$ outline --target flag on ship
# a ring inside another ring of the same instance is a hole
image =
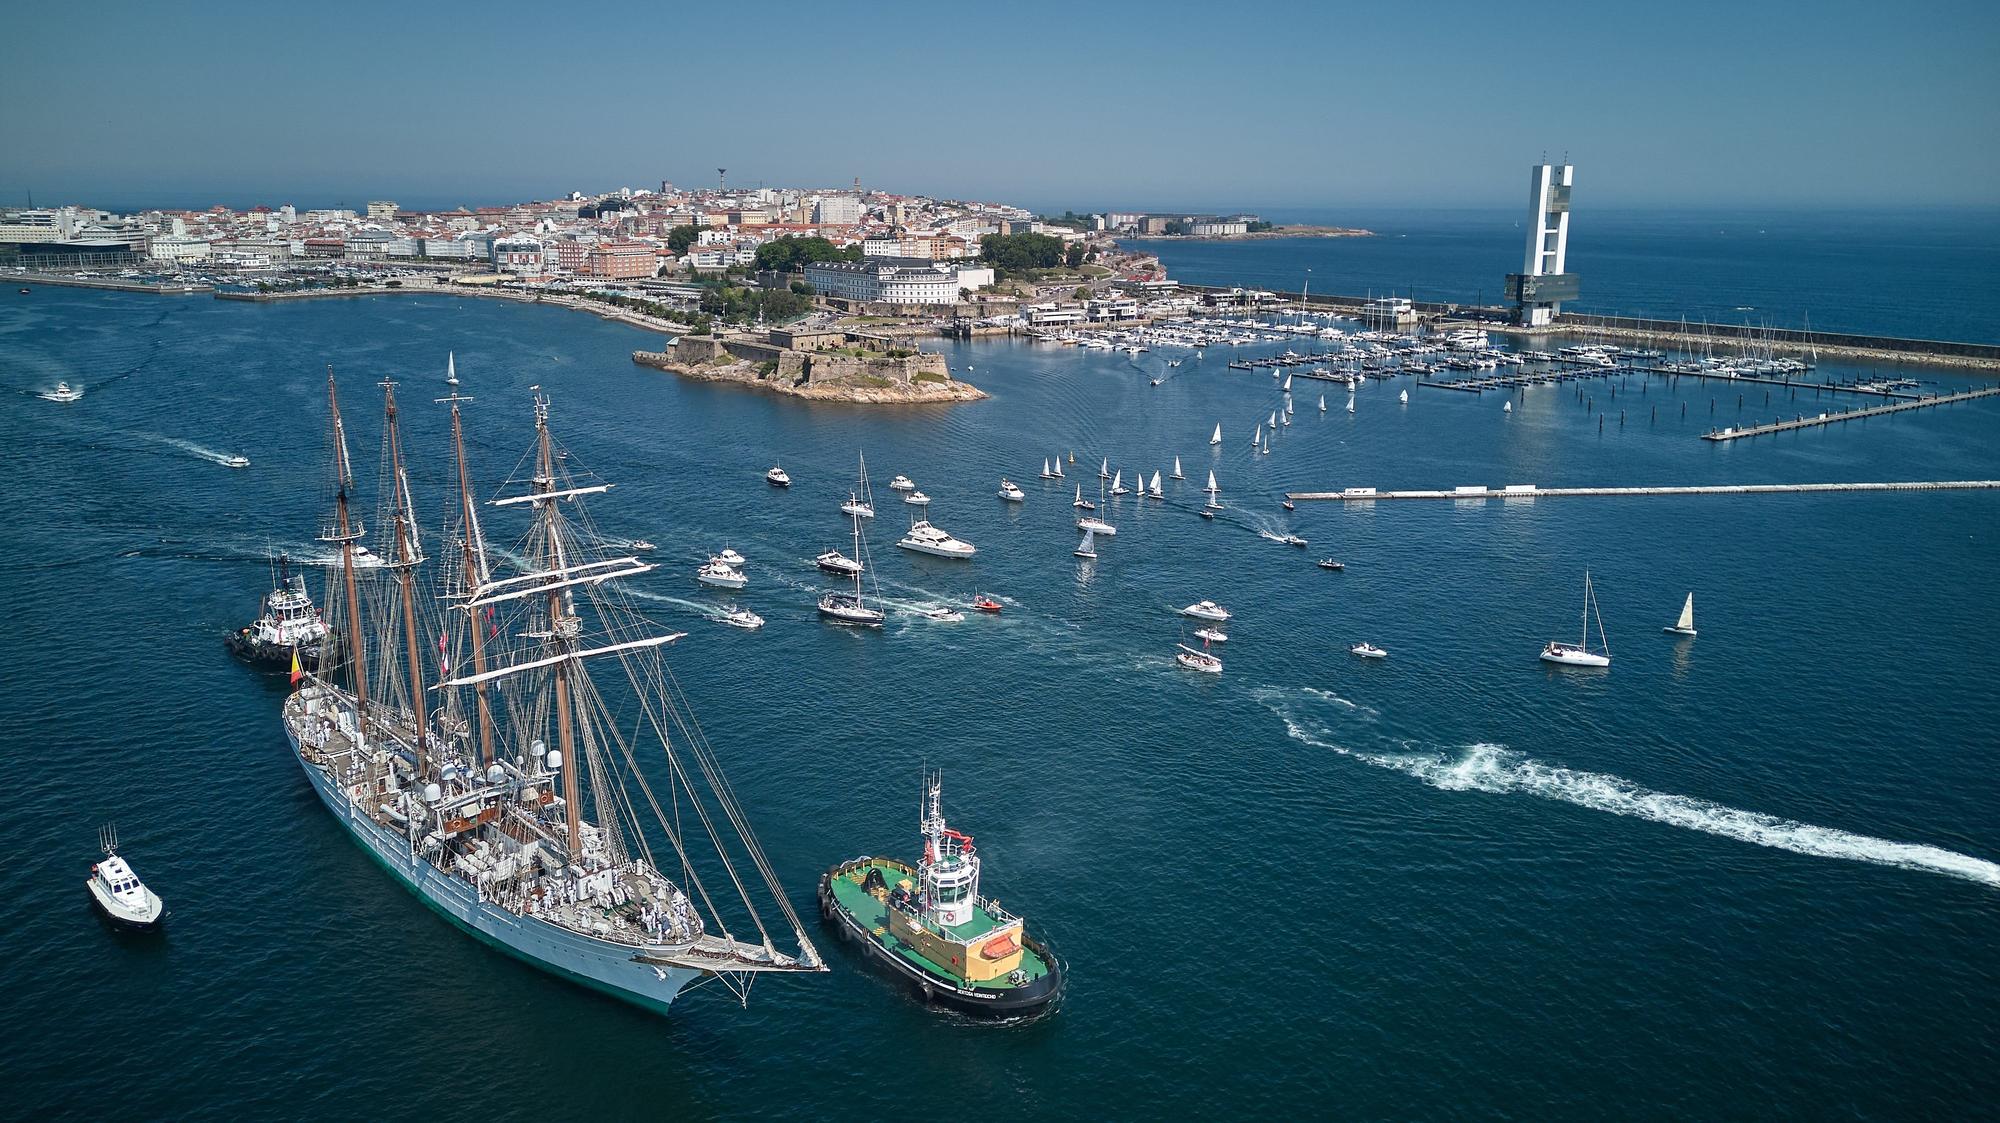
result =
[[[302,680],[303,673],[296,645],[292,652],[292,658],[290,672],[290,683],[295,686]]]

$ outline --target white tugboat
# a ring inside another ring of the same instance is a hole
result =
[[[283,726],[303,775],[337,824],[392,877],[450,923],[487,945],[558,977],[663,1014],[683,989],[712,980],[743,999],[757,975],[825,970],[661,652],[682,633],[662,634],[631,606],[622,585],[653,567],[605,549],[580,501],[611,485],[572,473],[549,431],[547,399],[534,402],[536,445],[521,481],[528,490],[493,502],[502,514],[528,513],[515,562],[487,548],[464,454],[458,399],[451,404],[458,473],[451,555],[434,565],[438,580],[418,579],[412,528],[400,514],[393,519],[394,561],[384,581],[359,584],[345,544],[333,617],[343,622],[339,659],[309,675],[283,706]],[[273,875],[307,883],[292,905],[338,918],[347,905],[309,884],[317,856],[285,853]],[[386,484],[397,492],[387,509],[411,512],[390,388]],[[340,457],[334,527],[346,537],[353,481]],[[688,820],[661,810],[662,803],[716,809]],[[588,669],[606,659],[618,663],[600,685]],[[385,955],[411,936],[400,929],[380,948]],[[658,753],[663,768],[639,767]]]
[[[275,561],[274,587],[264,600],[263,611],[252,625],[238,629],[228,637],[227,643],[233,653],[248,661],[283,668],[296,662],[306,668],[316,666],[329,630],[311,601],[303,576],[290,572],[288,558],[281,554]]]
[[[158,924],[164,915],[164,905],[160,898],[145,886],[126,861],[116,853],[117,839],[115,828],[108,826],[100,829],[100,845],[105,857],[91,867],[91,876],[86,883],[87,889],[105,915],[115,923],[134,928],[151,928]]]

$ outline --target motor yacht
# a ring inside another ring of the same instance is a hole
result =
[[[1228,621],[1232,614],[1214,602],[1207,600],[1203,600],[1187,606],[1181,610],[1183,615],[1193,618],[1216,621]]]
[[[913,523],[907,535],[898,542],[899,547],[916,552],[954,559],[971,558],[977,551],[972,544],[955,538],[945,531],[934,526],[926,520],[920,519]]]
[[[697,579],[701,584],[728,589],[740,589],[747,585],[747,576],[718,559],[712,559],[698,570]]]

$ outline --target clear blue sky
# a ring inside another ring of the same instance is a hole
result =
[[[627,185],[709,183],[724,165],[733,183],[863,185],[1059,208],[1517,206],[1529,163],[1568,154],[1591,201],[1610,206],[1818,206],[1993,205],[2000,195],[2000,3],[1460,4],[698,4],[322,3],[15,5],[0,36],[0,203],[90,201],[104,205],[348,201],[387,197],[421,206],[489,202]]]

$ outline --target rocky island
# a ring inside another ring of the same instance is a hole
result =
[[[952,378],[943,354],[907,349],[900,341],[861,332],[778,328],[764,334],[746,333],[704,336],[682,335],[661,352],[634,351],[633,362],[703,381],[733,383],[810,400],[875,405],[949,403],[983,400],[989,396],[974,385]]]

